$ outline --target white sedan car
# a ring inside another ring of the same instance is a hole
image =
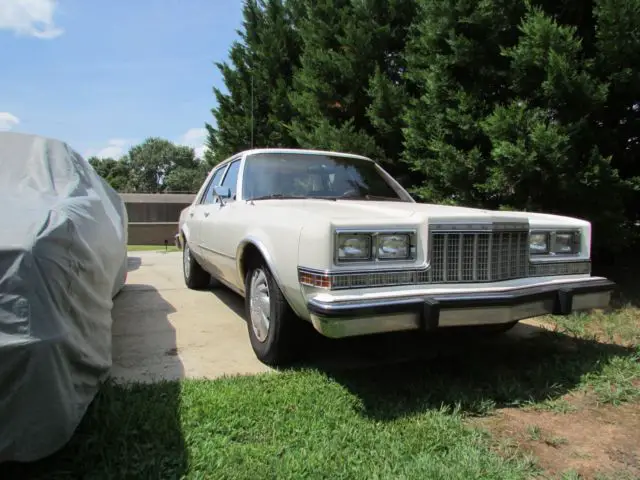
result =
[[[218,164],[209,174],[192,204],[181,212],[176,242],[183,250],[184,279],[189,288],[207,288],[212,282],[223,284],[244,297],[250,342],[259,360],[272,365],[288,362],[300,344],[299,329],[305,320],[324,336],[335,338],[405,330],[428,331],[441,328],[465,326],[504,332],[522,319],[548,314],[561,314],[608,306],[614,283],[604,278],[591,276],[591,226],[588,221],[541,213],[495,211],[416,203],[402,186],[370,158],[343,153],[285,149],[263,149],[242,152]]]

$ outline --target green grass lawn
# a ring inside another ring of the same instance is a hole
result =
[[[204,381],[123,386],[105,385],[70,444],[51,458],[28,467],[6,466],[1,478],[181,478],[441,478],[454,479],[487,478],[504,479],[527,478],[539,471],[534,459],[525,456],[505,457],[494,449],[488,434],[470,426],[467,419],[488,414],[498,407],[559,409],[567,396],[581,391],[596,405],[635,402],[640,394],[639,311],[629,308],[612,314],[551,319],[558,329],[523,340],[490,340],[464,339],[451,346],[446,337],[424,345],[433,350],[428,358],[381,366],[337,371],[307,367],[275,374]],[[620,326],[609,333],[603,327],[610,323]]]
[[[169,243],[168,247],[161,245],[128,245],[126,249],[130,252],[143,251],[159,251],[164,252],[166,251],[171,252],[175,252],[180,250],[174,245]]]
[[[422,412],[391,419],[380,419],[368,414],[361,398],[336,380],[316,371],[301,371],[279,375],[269,374],[257,377],[161,384],[152,386],[135,385],[129,388],[106,385],[70,445],[60,454],[32,469],[7,471],[4,478],[36,478],[39,473],[44,478],[179,478],[188,473],[189,478],[363,478],[485,478],[508,479],[525,478],[532,466],[525,460],[508,461],[491,452],[482,434],[464,426],[460,414],[447,409],[427,408]]]
[[[46,460],[27,466],[0,465],[0,478],[80,478],[103,479],[139,478],[250,479],[264,478],[397,479],[516,479],[548,474],[536,459],[526,454],[503,454],[489,430],[479,428],[474,422],[508,407],[519,411],[574,415],[583,410],[633,405],[640,400],[640,308],[627,304],[611,312],[543,319],[549,330],[526,326],[534,334],[518,338],[508,335],[493,339],[444,335],[418,341],[421,354],[408,361],[348,369],[323,368],[309,359],[303,367],[278,373],[204,381],[191,380],[147,385],[118,386],[108,382],[95,400],[74,437],[64,449]],[[368,348],[406,350],[409,336],[390,336],[384,342],[364,341]],[[319,348],[331,350],[333,343],[318,339]],[[608,478],[625,478],[626,471]],[[560,449],[565,440],[553,440]]]

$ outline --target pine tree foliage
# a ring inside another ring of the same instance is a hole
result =
[[[227,92],[214,88],[217,105],[212,111],[216,124],[207,124],[208,135],[206,160],[213,165],[239,151],[254,147],[287,147],[296,145],[287,128],[294,112],[288,98],[294,70],[299,60],[299,40],[291,18],[291,12],[283,0],[246,0],[243,9],[244,19],[239,40],[232,45],[229,54],[229,62],[216,64],[222,74]]]
[[[628,121],[638,97],[628,96],[615,112],[610,109],[616,93],[611,87],[624,78],[621,58],[609,60],[609,73],[602,65],[607,57],[602,55],[606,36],[621,34],[618,26],[605,28],[598,20],[606,17],[602,5],[596,7],[594,16],[587,2],[567,1],[549,4],[506,1],[423,0],[419,23],[407,52],[408,75],[418,92],[405,113],[406,122],[404,159],[414,169],[428,177],[415,190],[423,199],[493,208],[534,210],[585,217],[596,223],[600,241],[620,230],[638,197],[634,195],[636,167],[622,172],[629,159],[619,147],[633,142],[632,135],[617,135],[614,142],[602,141],[613,133],[611,128],[602,128],[608,122],[615,130]],[[607,0],[607,13],[616,8],[613,4],[637,5],[638,1]],[[640,25],[640,16],[621,30],[629,34]],[[638,72],[638,62],[629,70]]]
[[[382,161],[395,173],[401,173],[403,166],[395,163],[402,149],[402,114],[405,104],[403,52],[416,7],[416,0],[320,0],[303,2],[305,7],[299,9],[299,22],[302,45],[301,66],[295,73],[294,86],[290,99],[298,114],[291,125],[292,135],[301,146],[347,151],[367,155]]]
[[[380,161],[422,200],[489,208],[540,211],[579,216],[594,222],[595,241],[609,248],[627,242],[640,213],[640,0],[245,0],[239,41],[232,45],[228,62],[219,64],[227,91],[215,90],[217,105],[212,111],[215,121],[209,128],[208,161],[214,163],[250,146],[284,146],[338,150],[368,155]]]

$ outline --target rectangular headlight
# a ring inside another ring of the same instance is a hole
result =
[[[372,259],[372,252],[372,239],[371,235],[359,233],[352,234],[350,233],[339,233],[337,239],[337,259],[342,262],[357,261],[364,261]]]
[[[384,260],[406,260],[410,258],[411,254],[411,245],[410,236],[407,234],[382,234],[378,236],[377,247],[377,258]]]
[[[579,253],[580,245],[580,239],[579,232],[557,232],[555,235],[555,239],[553,243],[552,249],[552,253],[559,254],[574,254]]]
[[[529,248],[530,254],[534,255],[539,254],[549,254],[549,233],[530,233],[530,243]]]

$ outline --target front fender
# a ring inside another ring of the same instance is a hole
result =
[[[183,246],[188,241],[190,234],[190,229],[188,224],[186,220],[187,218],[187,214],[191,206],[189,206],[182,210],[179,217],[178,224],[178,234],[180,235]]]
[[[242,239],[239,243],[236,252],[236,266],[239,282],[244,293],[244,278],[246,274],[246,269],[244,262],[247,249],[251,244],[259,251],[288,303],[298,316],[306,317],[306,310],[301,294],[298,278],[297,267],[299,240],[299,234],[284,236],[288,238],[279,238],[277,242],[271,240],[270,236],[262,231],[253,231]]]

